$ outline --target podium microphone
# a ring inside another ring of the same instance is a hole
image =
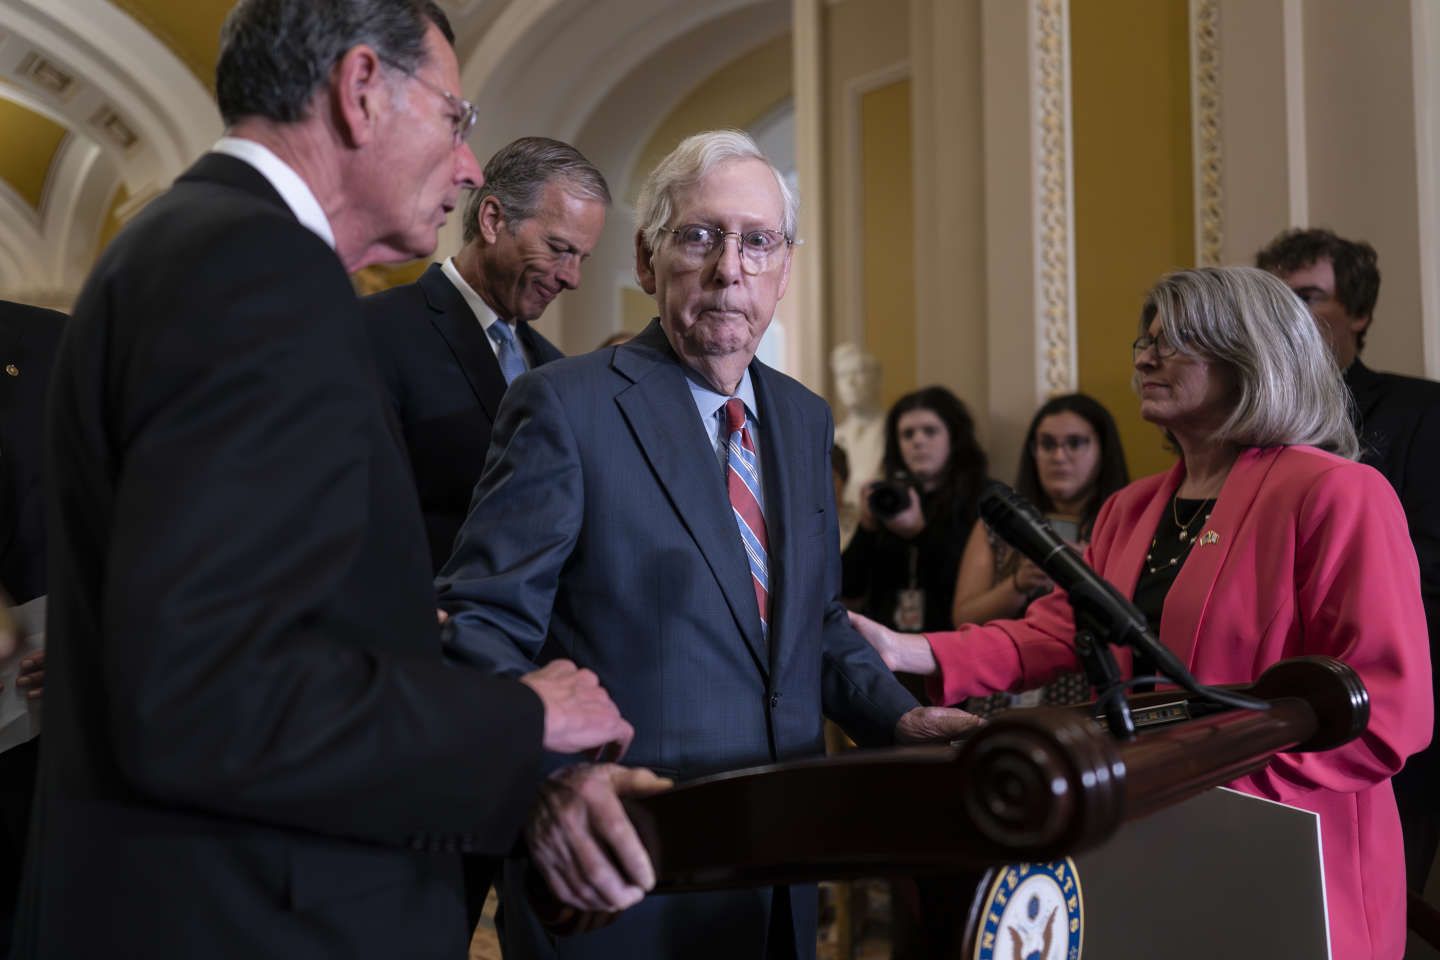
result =
[[[1178,658],[1154,637],[1143,614],[1134,604],[1088,566],[1054,531],[1033,505],[1000,481],[990,481],[979,500],[979,514],[996,534],[1039,566],[1055,584],[1065,590],[1079,622],[1093,626],[1099,636],[1112,643],[1125,645],[1149,657],[1161,673],[1188,691],[1235,706],[1250,709],[1268,709],[1265,701],[1202,687]]]

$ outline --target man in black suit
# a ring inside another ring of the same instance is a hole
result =
[[[504,681],[443,663],[425,540],[410,473],[377,375],[348,273],[374,262],[428,255],[446,214],[482,174],[464,139],[476,112],[458,96],[459,73],[443,12],[424,0],[241,0],[226,21],[216,79],[227,135],[109,244],[82,291],[56,357],[47,427],[49,592],[46,728],[14,957],[463,957],[467,941],[456,851],[506,851],[534,800],[543,747],[569,753],[629,739],[629,729],[593,676],[567,664]],[[615,773],[621,791],[646,775]]]
[[[1376,252],[1368,243],[1347,240],[1325,229],[1298,229],[1282,233],[1257,255],[1257,266],[1281,277],[1308,306],[1328,340],[1353,396],[1363,448],[1362,460],[1380,470],[1396,490],[1404,508],[1419,563],[1430,641],[1432,664],[1440,665],[1440,382],[1372,371],[1360,359],[1381,285]],[[1407,879],[1412,890],[1423,891],[1440,839],[1440,746],[1433,734],[1429,748],[1411,757],[1393,782],[1404,830]],[[1440,671],[1432,671],[1440,703]]]
[[[17,605],[45,594],[44,489],[40,481],[41,427],[49,375],[65,316],[54,311],[0,300],[0,591]],[[33,739],[0,753],[0,957],[7,955],[35,777],[38,742]],[[32,683],[44,674],[22,674],[20,686],[39,693]],[[43,663],[43,654],[36,654],[25,662]]]
[[[505,387],[520,372],[560,358],[563,354],[532,326],[557,295],[580,285],[582,264],[596,245],[611,197],[603,175],[570,145],[543,137],[526,137],[501,148],[484,166],[484,185],[470,193],[463,213],[463,249],[442,264],[432,264],[417,282],[369,297],[363,302],[377,363],[402,427],[421,502],[434,569],[438,572],[449,555],[485,460],[493,424]]]

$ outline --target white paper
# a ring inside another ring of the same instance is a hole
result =
[[[0,661],[0,724],[0,754],[33,738],[40,733],[41,702],[27,700],[27,691],[15,687],[21,660],[44,648],[44,629],[47,597],[42,596],[9,610],[15,624],[18,642],[14,654]]]

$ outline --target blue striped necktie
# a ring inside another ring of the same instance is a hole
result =
[[[498,345],[497,357],[507,385],[526,370],[526,365],[514,333],[505,321],[498,319],[489,326],[488,331]]]

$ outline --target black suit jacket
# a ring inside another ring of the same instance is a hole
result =
[[[62,313],[0,300],[0,584],[13,601],[20,604],[44,593],[44,499],[40,476],[41,446],[41,423],[49,372],[66,318]]]
[[[410,477],[374,368],[355,297],[335,252],[300,224],[257,171],[233,158],[207,154],[106,249],[79,298],[54,370],[48,426],[50,589],[46,714],[39,792],[18,926],[17,957],[458,957],[466,941],[456,850],[502,851],[512,843],[537,783],[543,715],[529,689],[442,663],[424,537]]]
[[[1362,461],[1377,468],[1394,487],[1402,503],[1420,567],[1422,594],[1430,637],[1433,684],[1440,703],[1440,383],[1372,370],[1356,359],[1344,375],[1355,401],[1362,443]],[[1405,768],[1393,779],[1397,791],[1419,792],[1440,804],[1440,748],[1433,736],[1429,747],[1409,759]]]
[[[417,282],[379,293],[362,301],[378,367],[402,427],[421,503],[434,571],[438,572],[450,555],[458,531],[467,514],[473,490],[484,465],[493,425],[506,384],[495,354],[475,314],[438,264],[432,264]],[[522,320],[517,323],[517,334],[534,367],[563,357],[556,347]]]
[[[25,602],[45,593],[44,490],[40,477],[41,429],[49,373],[65,318],[62,313],[0,300],[0,585],[15,603]],[[35,776],[37,743],[33,740],[0,754],[0,956],[7,955]]]

